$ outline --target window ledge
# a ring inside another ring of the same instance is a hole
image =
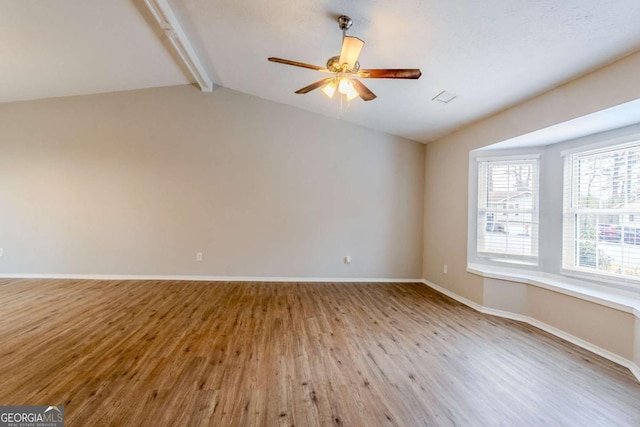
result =
[[[640,293],[615,289],[602,285],[591,283],[585,280],[571,278],[560,275],[520,269],[468,263],[467,272],[486,278],[498,279],[522,283],[550,290],[633,314],[640,319]]]

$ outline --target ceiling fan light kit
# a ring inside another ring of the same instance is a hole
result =
[[[359,97],[366,101],[371,101],[377,96],[355,77],[368,78],[417,79],[421,76],[421,71],[417,69],[360,69],[358,58],[366,42],[356,37],[346,35],[346,31],[352,26],[353,22],[348,16],[343,15],[338,18],[338,24],[343,33],[342,45],[340,55],[329,58],[325,68],[318,66],[280,58],[270,57],[268,61],[310,69],[326,73],[334,74],[334,76],[317,81],[295,92],[297,94],[305,94],[320,87],[325,95],[332,99],[336,91],[348,101]]]
[[[323,86],[321,90],[325,93],[325,95],[331,99],[335,93],[337,86],[335,80],[333,80]]]

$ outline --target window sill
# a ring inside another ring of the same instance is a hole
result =
[[[479,253],[478,254],[477,258],[493,263],[502,265],[506,268],[518,269],[520,267],[530,268],[534,267],[538,267],[538,263],[537,258],[533,258],[529,260],[520,258],[511,258],[501,257]],[[484,264],[480,264],[480,266],[484,266]],[[501,265],[497,265],[498,269]]]
[[[640,319],[640,293],[615,289],[583,280],[559,275],[521,269],[469,263],[466,268],[468,272],[482,277],[522,283],[553,291],[633,314]]]

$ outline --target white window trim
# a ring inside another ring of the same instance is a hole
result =
[[[598,141],[579,146],[574,147],[563,150],[560,152],[560,156],[564,157],[578,153],[592,151],[596,151],[618,145],[622,145],[634,142],[640,140],[640,132],[633,132],[626,135],[609,138],[598,138]]]
[[[542,157],[540,153],[530,153],[526,154],[520,154],[522,155],[514,154],[505,155],[491,156],[481,155],[475,156],[475,162],[477,163],[489,161],[504,161],[527,160],[538,160]]]
[[[577,208],[575,198],[574,187],[576,187],[575,178],[571,170],[571,177],[567,178],[566,163],[566,158],[573,155],[591,153],[595,155],[609,151],[621,149],[626,146],[637,146],[640,142],[640,132],[635,132],[630,134],[614,138],[602,140],[595,143],[584,145],[561,151],[563,167],[563,180],[571,179],[570,186],[571,195],[570,200],[571,207],[567,208],[566,204],[568,200],[566,195],[567,185],[563,181],[563,201],[562,205],[563,229],[563,235],[561,240],[562,248],[562,261],[560,274],[570,277],[585,279],[620,289],[636,292],[640,291],[640,277],[601,271],[575,265],[574,254],[564,254],[565,241],[564,230],[565,214],[575,215],[580,214],[616,215],[637,214],[636,210],[597,209]],[[573,267],[569,268],[565,267],[566,256],[571,259]]]
[[[480,162],[493,161],[500,161],[537,160],[538,169],[537,174],[537,192],[534,213],[538,220],[538,228],[540,227],[540,215],[539,211],[540,197],[540,173],[542,166],[541,151],[528,149],[524,151],[510,149],[502,151],[478,152],[470,151],[470,158],[469,182],[468,227],[467,257],[469,262],[474,262],[492,265],[509,265],[526,269],[539,269],[541,265],[540,261],[539,242],[536,242],[537,256],[527,256],[504,254],[498,254],[478,251],[477,241],[478,237],[478,215],[479,211],[478,204],[478,166]],[[503,210],[497,209],[491,210],[497,212]],[[538,241],[541,234],[538,229]],[[515,213],[512,209],[508,213]]]

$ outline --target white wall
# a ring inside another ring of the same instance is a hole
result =
[[[5,251],[0,260],[0,274],[116,274],[418,278],[422,270],[424,145],[222,88],[206,95],[188,85],[166,88],[5,104],[0,104],[0,246]],[[351,266],[342,263],[345,254],[354,257]],[[196,251],[205,253],[203,262],[195,262]]]

